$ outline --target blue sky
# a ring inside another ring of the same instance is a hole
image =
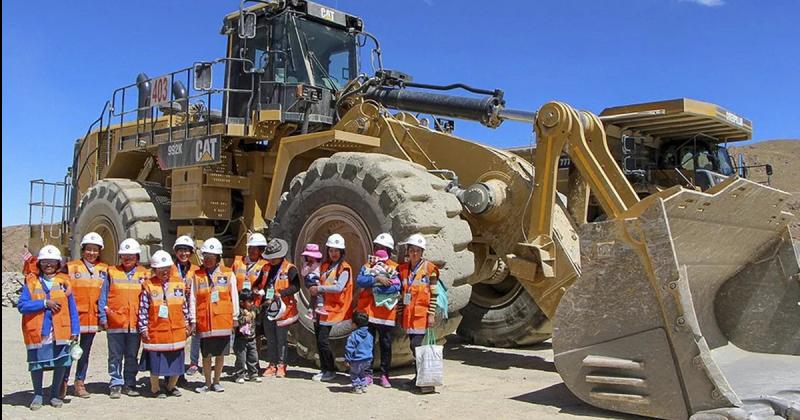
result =
[[[754,121],[755,139],[800,138],[800,23],[800,2],[789,0],[565,0],[554,2],[524,1],[407,0],[400,2],[357,0],[328,0],[323,3],[362,17],[368,30],[381,39],[385,67],[409,72],[417,82],[438,83],[462,82],[478,87],[505,90],[508,107],[533,110],[553,98],[596,112],[613,105],[685,97],[714,102]],[[139,71],[153,76],[189,66],[194,61],[224,56],[225,39],[218,34],[223,15],[238,8],[238,1],[219,0],[38,2],[2,1],[2,225],[27,223],[28,180],[38,178],[61,180],[71,162],[74,141],[84,133],[114,89],[133,82]],[[509,122],[496,131],[458,120],[456,134],[503,148],[531,143],[531,127]]]

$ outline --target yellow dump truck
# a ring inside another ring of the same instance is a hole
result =
[[[800,338],[798,306],[798,247],[786,228],[793,216],[783,210],[789,194],[734,176],[721,177],[706,192],[674,186],[640,197],[609,150],[608,130],[597,116],[553,101],[532,112],[507,108],[501,90],[483,90],[460,84],[442,86],[419,83],[404,73],[383,69],[378,39],[364,30],[361,18],[308,1],[264,1],[225,16],[221,32],[228,42],[226,56],[152,78],[141,73],[134,83],[114,90],[97,120],[75,144],[74,160],[62,190],[66,201],[61,207],[43,198],[32,206],[64,211],[62,224],[32,224],[31,243],[55,242],[79,253],[79,238],[88,231],[98,231],[106,242],[102,257],[112,262],[118,242],[130,236],[142,243],[145,255],[171,246],[177,234],[190,234],[199,241],[214,236],[223,242],[226,258],[244,251],[247,233],[258,231],[287,240],[297,261],[305,243],[320,242],[334,231],[345,236],[350,264],[361,265],[377,233],[390,232],[398,239],[420,231],[428,241],[426,256],[439,265],[448,290],[450,319],[438,323],[439,336],[454,331],[466,306],[480,307],[480,321],[461,325],[465,334],[508,335],[519,342],[538,342],[552,336],[557,368],[568,387],[587,403],[614,410],[669,419],[714,412],[734,417],[750,410],[795,416],[790,388],[795,387]],[[533,125],[538,150],[532,164],[512,153],[456,137],[449,118],[473,120],[492,128],[510,120]],[[311,322],[304,319],[290,333],[300,355],[313,359],[316,353]],[[577,168],[567,199],[556,194],[558,166],[563,151]],[[741,131],[744,124],[714,115],[700,118],[725,130]],[[590,193],[606,217],[604,222],[586,223]],[[358,51],[363,48],[377,68],[371,76],[359,69]],[[332,330],[333,346],[341,346],[351,325],[343,323]],[[395,364],[408,363],[407,345],[396,345]],[[625,113],[632,119],[667,117],[633,109]],[[511,318],[524,320],[499,333]],[[304,289],[299,304],[304,309],[309,300]]]

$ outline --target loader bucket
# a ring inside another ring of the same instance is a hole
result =
[[[789,194],[737,178],[706,192],[690,191],[678,187],[647,198],[616,220],[584,225],[580,234],[583,274],[567,291],[557,309],[554,323],[553,344],[556,368],[571,391],[591,405],[617,411],[660,418],[722,418],[771,417],[800,418],[800,269],[798,265],[800,246],[787,227],[793,216],[781,210]]]

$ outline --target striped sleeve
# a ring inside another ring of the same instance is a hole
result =
[[[429,275],[430,299],[428,309],[428,315],[436,315],[438,297],[439,289],[439,273],[438,268],[434,268],[433,272]]]

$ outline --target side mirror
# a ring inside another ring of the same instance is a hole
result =
[[[765,169],[767,176],[772,176],[773,174],[773,168],[771,164],[766,164],[765,167]]]
[[[199,91],[207,91],[212,89],[212,63],[195,63],[194,68],[194,75],[193,84],[194,90]]]
[[[746,171],[744,157],[742,153],[739,153],[737,157],[737,175],[742,178],[746,178]]]
[[[239,18],[239,38],[247,39],[251,39],[255,38],[256,34],[256,14],[251,12],[241,14]]]
[[[623,135],[621,139],[622,143],[622,152],[625,154],[633,154],[635,149],[635,137],[626,135]]]

